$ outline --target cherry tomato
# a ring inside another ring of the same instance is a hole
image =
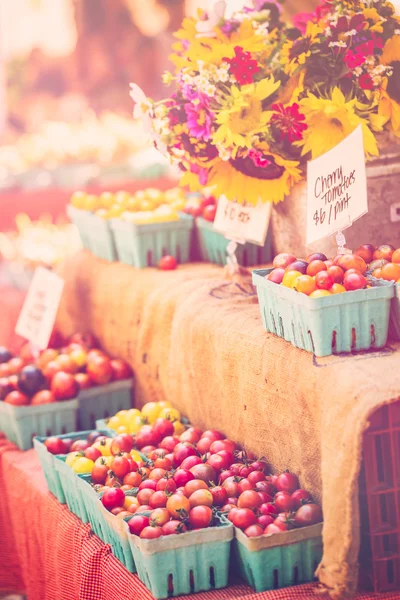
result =
[[[373,255],[375,250],[374,246],[373,246],[369,244],[365,244],[365,245],[359,247],[354,253],[356,255],[361,257],[367,264],[371,262],[373,259]]]
[[[137,498],[140,504],[143,505],[148,505],[150,500],[150,499],[155,492],[154,490],[150,489],[143,489],[138,492]]]
[[[267,480],[263,472],[261,471],[256,471],[258,470],[250,472],[247,478],[250,482],[251,483],[255,485],[259,482]]]
[[[394,251],[392,256],[391,258],[391,262],[393,263],[400,264],[400,248]]]
[[[303,501],[307,501],[311,500],[311,498],[310,494],[305,490],[301,489],[296,489],[292,494],[292,498],[294,501],[294,509],[298,509],[305,502]]]
[[[283,524],[277,524],[274,522],[266,527],[264,533],[268,535],[271,534],[280,533],[287,530],[286,526]]]
[[[338,283],[334,283],[332,287],[330,288],[329,292],[334,295],[335,294],[343,293],[346,292],[346,288],[342,285]]]
[[[386,280],[389,281],[397,281],[400,277],[400,264],[394,263],[389,263],[385,265],[384,265],[381,270],[381,277]]]
[[[110,511],[117,506],[122,507],[124,503],[125,499],[125,494],[121,489],[117,488],[111,488],[104,493],[101,499],[103,505],[106,509]]]
[[[168,478],[166,477],[157,481],[156,490],[157,491],[164,491],[169,494],[173,494],[176,491],[177,487],[175,482],[172,478]]]
[[[168,497],[164,491],[157,491],[150,497],[149,501],[149,505],[153,508],[155,509],[158,508],[162,508],[166,507]]]
[[[261,505],[262,501],[258,493],[254,490],[249,490],[242,492],[238,499],[238,508],[249,508],[254,510]]]
[[[293,255],[285,253],[281,253],[281,254],[276,255],[274,259],[273,260],[273,267],[276,268],[282,268],[284,269],[292,263],[296,261],[298,259]]]
[[[301,272],[296,270],[297,271],[291,271],[285,272],[285,274],[282,281],[282,285],[289,288],[293,288],[293,286],[299,276],[303,275],[302,274]]]
[[[239,494],[241,494],[245,491],[254,490],[255,488],[255,484],[253,484],[246,478],[244,478],[240,480],[238,484],[238,490]]]
[[[274,522],[274,517],[271,515],[260,515],[257,520],[257,523],[263,527],[265,529],[266,527]]]
[[[187,528],[185,524],[181,521],[176,520],[172,520],[163,525],[162,527],[162,531],[163,535],[172,535],[179,534],[183,533],[187,531]]]
[[[128,522],[128,526],[131,534],[137,535],[139,536],[141,532],[145,527],[149,526],[149,521],[150,523],[149,517],[148,517],[144,515],[134,515]]]
[[[281,284],[283,280],[285,273],[285,269],[281,268],[274,268],[270,273],[265,276],[267,280],[277,284]]]
[[[157,485],[157,481],[148,479],[145,479],[147,480],[142,481],[139,486],[139,490],[148,489],[155,491],[156,491]]]
[[[275,485],[270,481],[260,481],[255,484],[255,490],[261,492],[265,492],[270,495],[273,496],[277,493],[277,489]]]
[[[344,275],[344,271],[338,266],[334,265],[330,267],[329,267],[327,271],[329,275],[333,278],[335,284],[336,283],[342,283],[343,281]]]
[[[278,493],[275,497],[275,505],[279,513],[280,512],[288,512],[292,510],[293,510],[294,505],[294,501],[289,493],[285,491],[281,491],[283,492],[278,492]]]
[[[309,276],[314,277],[318,272],[327,270],[327,266],[326,265],[323,261],[319,260],[313,260],[313,261],[309,263],[307,268],[306,273]]]
[[[322,289],[318,289],[311,293],[309,297],[312,298],[319,298],[323,297],[330,296],[332,295],[330,291],[328,290]]]
[[[91,476],[93,483],[98,484],[104,484],[107,478],[107,476],[109,468],[107,465],[97,465],[95,464],[92,469]]]
[[[202,489],[207,490],[208,489],[208,485],[203,480],[193,479],[185,484],[184,489],[184,493],[189,499],[191,495],[195,492]]]
[[[154,539],[158,538],[162,536],[162,531],[161,527],[155,526],[148,526],[143,529],[140,533],[140,538],[145,539]]]
[[[190,503],[188,498],[183,495],[179,494],[174,494],[168,498],[166,507],[173,518],[183,520],[188,514],[190,510]]]
[[[158,508],[154,510],[153,511],[150,516],[150,524],[153,526],[158,526],[162,527],[164,525],[170,520],[170,516],[168,510],[165,508]]]
[[[278,514],[278,510],[276,506],[271,502],[266,502],[268,503],[264,503],[259,506],[259,510],[261,514],[266,515],[273,515],[273,516]]]
[[[315,524],[322,522],[323,518],[322,510],[320,506],[311,502],[310,504],[305,504],[298,509],[295,516],[295,524],[299,527],[309,526]]]
[[[392,246],[387,244],[386,245],[382,245],[377,248],[374,252],[373,257],[374,260],[383,259],[390,261],[392,260],[392,256],[395,250],[396,249]]]
[[[192,528],[195,529],[205,528],[211,525],[213,518],[213,514],[212,509],[208,506],[196,506],[190,510],[189,515],[189,523]]]
[[[124,478],[122,482],[126,485],[130,485],[132,487],[138,487],[142,481],[141,475],[137,472],[130,471]]]
[[[334,284],[334,280],[332,276],[326,271],[320,271],[315,277],[315,281],[316,287],[320,290],[329,290],[332,286]],[[309,293],[311,293],[315,290],[313,290]]]
[[[276,482],[276,486],[279,491],[284,491],[292,493],[299,488],[299,484],[297,476],[288,472],[280,474]]]
[[[225,504],[227,502],[228,496],[228,495],[226,491],[223,487],[220,486],[210,487],[210,491],[212,495],[213,501],[213,505],[217,506],[221,506]]]
[[[251,509],[247,508],[241,508],[231,510],[236,510],[232,516],[232,521],[235,526],[243,530],[252,525],[256,524],[257,519],[254,513]]]
[[[153,468],[150,473],[149,475],[149,479],[157,482],[159,480],[165,477],[165,476],[167,472],[165,469],[161,468]]]
[[[296,291],[304,294],[308,296],[316,289],[316,281],[313,276],[307,275],[300,275],[294,282],[292,288]],[[318,274],[322,273],[320,271]]]
[[[258,537],[262,535],[263,535],[264,531],[263,527],[259,524],[254,524],[245,529],[244,532],[247,537]]]
[[[346,276],[345,275],[343,284],[347,291],[353,291],[357,290],[362,289],[366,286],[367,282],[366,278],[362,274],[352,273]]]
[[[117,477],[123,479],[131,470],[131,466],[128,460],[125,458],[117,456],[112,460],[110,467]]]
[[[192,494],[189,498],[190,505],[192,508],[196,506],[207,506],[211,507],[213,503],[213,497],[210,491],[208,490],[199,489]]]
[[[190,471],[196,479],[201,479],[207,483],[207,484],[212,483],[216,483],[217,479],[217,473],[215,469],[210,465],[201,463],[203,464],[198,464],[191,468]]]
[[[175,270],[177,267],[177,261],[174,257],[170,256],[163,256],[159,262],[159,269],[162,270]]]

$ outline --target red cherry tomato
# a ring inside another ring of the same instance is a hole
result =
[[[277,480],[276,485],[278,491],[285,491],[290,493],[291,495],[295,490],[299,488],[299,484],[297,476],[291,473],[285,472],[280,475]]]
[[[263,527],[259,524],[254,524],[245,529],[244,532],[247,537],[258,537],[262,535],[263,535],[264,531]]]
[[[167,256],[169,255],[162,257],[160,261],[159,262],[159,269],[162,270],[175,270],[177,267],[177,260],[172,256]]]
[[[294,508],[297,509],[305,503],[305,501],[310,501],[311,497],[309,493],[305,490],[301,489],[298,489],[293,492],[292,497],[294,501]]]
[[[323,518],[322,510],[320,506],[313,503],[302,505],[297,511],[295,517],[295,524],[299,527],[309,526],[315,524],[322,522]]]
[[[320,289],[329,290],[332,286],[334,284],[334,280],[332,276],[326,271],[321,271],[316,274],[315,278],[315,282],[318,289]]]
[[[294,509],[294,501],[291,496],[288,492],[279,492],[275,497],[275,505],[278,510],[278,512],[288,512]]]
[[[166,524],[162,526],[162,531],[163,535],[172,535],[179,534],[183,533],[187,531],[187,528],[185,524],[181,521],[175,520],[171,520],[166,523]]]
[[[248,508],[238,509],[231,509],[235,511],[232,517],[232,521],[235,526],[243,530],[252,525],[256,524],[257,519],[253,511]]]
[[[140,535],[140,534],[145,527],[149,526],[149,521],[150,523],[149,517],[148,517],[144,515],[139,515],[135,514],[128,522],[129,529],[132,534],[136,535]]]
[[[125,499],[125,494],[121,489],[117,488],[111,488],[106,491],[103,495],[101,499],[102,503],[106,509],[110,511],[117,506],[122,507],[124,503]]]
[[[190,510],[189,515],[189,523],[192,528],[195,529],[205,528],[211,525],[213,517],[212,509],[208,506],[196,506]]]
[[[249,490],[242,492],[238,499],[238,508],[246,508],[255,509],[261,505],[262,501],[258,493],[254,490]]]

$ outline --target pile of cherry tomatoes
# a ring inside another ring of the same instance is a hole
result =
[[[273,261],[273,270],[266,275],[267,279],[272,282],[289,288],[313,298],[328,296],[370,287],[370,283],[367,278],[367,272],[378,278],[400,282],[400,249],[395,250],[391,245],[384,245],[377,248],[370,245],[364,245],[351,254],[339,254],[330,261],[323,253],[314,253],[308,256],[306,260],[298,259],[291,254],[283,253],[276,256]]]
[[[180,416],[176,409],[168,408],[171,419],[160,416],[167,408],[163,402],[159,408],[150,403],[142,409],[149,422],[137,429],[135,434],[121,432],[113,438],[92,431],[87,438],[74,441],[63,438],[48,438],[45,443],[49,451],[55,454],[67,454],[66,462],[76,473],[91,473],[91,483],[105,508],[118,518],[127,520],[130,532],[143,538],[152,539],[166,535],[183,533],[189,530],[206,528],[215,525],[219,513],[226,513],[229,519],[248,536],[277,533],[292,528],[322,522],[322,510],[312,500],[308,492],[299,488],[298,477],[287,472],[277,476],[268,474],[268,465],[264,459],[257,460],[254,455],[241,449],[238,444],[216,429],[204,431],[192,426],[177,435],[172,418]],[[129,415],[130,411],[121,411],[112,418],[115,426],[120,422],[130,423]]]

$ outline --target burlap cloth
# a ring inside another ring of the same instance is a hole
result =
[[[288,469],[299,475],[301,484],[324,504],[324,556],[317,574],[334,599],[353,594],[357,584],[360,531],[358,497],[358,480],[362,451],[362,434],[367,426],[369,415],[379,406],[400,399],[399,345],[392,345],[379,352],[318,359],[263,330],[257,302],[250,277],[238,276],[233,280],[226,279],[223,269],[205,264],[184,266],[173,272],[160,272],[154,269],[138,270],[119,264],[108,264],[83,252],[63,265],[66,287],[58,318],[59,327],[66,335],[78,330],[93,330],[107,351],[129,360],[136,372],[138,405],[150,400],[168,399],[198,426],[218,428],[256,453],[267,457],[273,471]]]

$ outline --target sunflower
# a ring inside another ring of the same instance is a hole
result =
[[[300,101],[301,110],[305,115],[308,128],[303,134],[303,140],[298,144],[303,146],[302,154],[311,153],[313,159],[317,158],[337,145],[351,133],[359,124],[363,125],[364,149],[367,155],[379,155],[376,139],[368,127],[367,120],[360,118],[355,112],[356,98],[348,102],[339,88],[334,88],[331,98],[319,98],[310,92],[307,97]]]
[[[231,92],[233,100],[233,104],[218,112],[216,118],[216,122],[219,126],[213,137],[213,143],[228,147],[252,147],[252,137],[263,130],[271,115],[271,111],[264,111],[262,104],[264,100],[272,95],[280,86],[280,82],[274,80],[273,76],[266,78],[257,83],[244,86],[240,89],[232,85]]]
[[[250,157],[246,156],[217,163],[211,168],[208,185],[214,186],[214,192],[217,196],[224,195],[231,200],[235,200],[242,204],[246,202],[256,206],[260,199],[276,203],[282,201],[290,192],[293,186],[303,178],[297,161],[287,160],[275,154],[265,151],[263,155],[268,163],[266,167],[257,167]]]
[[[307,59],[311,54],[311,46],[316,43],[319,35],[323,33],[319,25],[310,21],[307,26],[305,35],[294,40],[287,40],[283,47],[281,55],[282,57],[282,63],[284,66],[285,73],[292,76],[293,74],[299,66],[304,65]]]
[[[259,53],[265,51],[266,41],[266,35],[256,33],[256,32],[250,19],[245,19],[240,25],[237,30],[227,35],[219,28],[215,28],[215,37],[197,37],[193,40],[185,53],[185,55],[192,65],[199,60],[216,65],[221,64],[225,58],[233,58],[235,55],[235,47],[240,46],[244,52]]]
[[[393,72],[388,81],[386,89],[388,95],[397,102],[400,102],[400,35],[395,35],[387,41],[384,47],[382,56],[381,57],[381,64],[392,67]]]

